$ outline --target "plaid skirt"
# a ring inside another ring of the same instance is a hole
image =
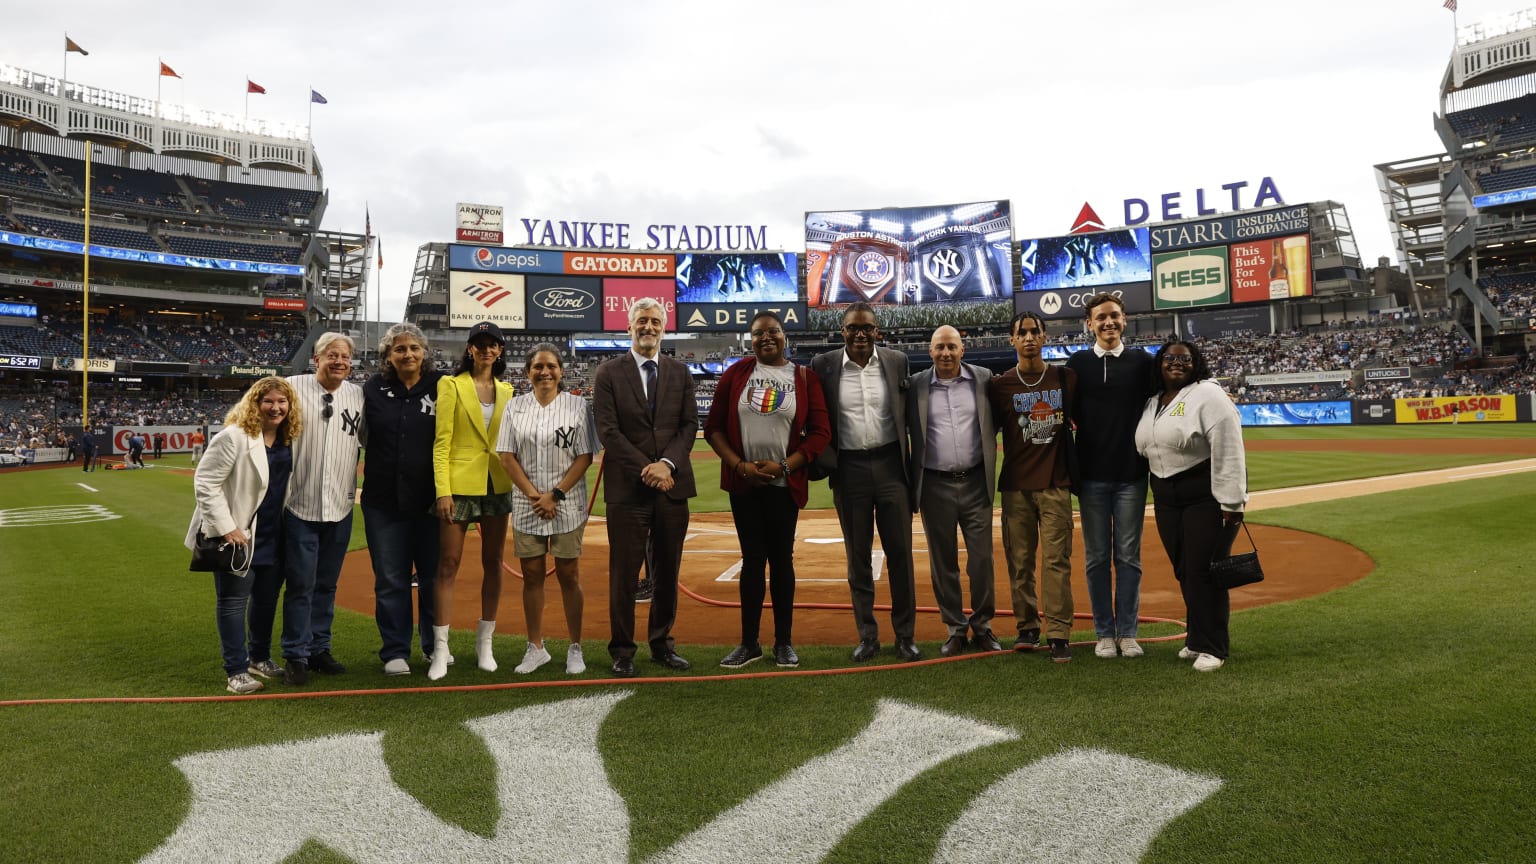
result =
[[[480,495],[453,495],[453,506],[451,522],[459,523],[477,522],[483,518],[507,515],[512,511],[512,494],[509,492]]]

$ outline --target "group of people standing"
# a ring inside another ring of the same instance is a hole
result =
[[[933,587],[948,635],[940,655],[1003,650],[993,631],[992,501],[1002,492],[1002,536],[1017,627],[1013,650],[1045,650],[1056,662],[1070,661],[1072,493],[1079,497],[1097,656],[1139,656],[1140,540],[1150,472],[1157,524],[1190,610],[1186,656],[1202,671],[1222,666],[1228,649],[1226,594],[1209,580],[1209,561],[1229,547],[1247,498],[1239,417],[1192,345],[1176,339],[1152,355],[1122,342],[1127,320],[1118,297],[1100,293],[1085,304],[1095,344],[1056,368],[1043,361],[1044,323],[1026,311],[1010,324],[1018,365],[999,375],[966,362],[960,332],[940,326],[929,343],[933,368],[910,375],[906,354],[882,347],[873,307],[855,302],[842,316],[843,345],[800,366],[788,359],[783,321],[762,311],[749,323],[752,355],[726,369],[702,429],[716,455],[740,545],[741,640],[719,664],[736,669],[769,655],[780,668],[793,668],[794,536],[811,480],[828,478],[841,528],[858,642],[851,659],[865,663],[882,651],[875,609],[878,531],[891,602],[895,656],[916,661],[912,514],[922,515]],[[642,298],[629,308],[630,351],[598,367],[592,403],[562,390],[563,360],[554,344],[537,344],[522,360],[532,391],[516,396],[505,380],[505,339],[494,322],[475,324],[454,373],[435,371],[426,334],[410,323],[395,324],[379,340],[380,371],[361,386],[348,382],[354,345],[343,333],[326,333],[314,345],[315,374],[261,379],[244,394],[198,463],[188,548],[205,536],[253,547],[247,572],[214,572],[218,624],[229,691],[255,693],[267,677],[304,685],[310,672],[345,673],[330,651],[337,582],[349,540],[360,453],[367,448],[360,499],[373,573],[384,674],[409,675],[414,628],[432,681],[447,676],[454,589],[470,524],[478,526],[482,575],[475,651],[480,669],[498,669],[492,650],[508,526],[523,582],[527,649],[515,672],[528,674],[553,660],[544,643],[544,587],[551,572],[561,587],[569,674],[586,671],[581,645],[584,601],[578,567],[587,515],[586,470],[605,447],[611,674],[635,677],[637,575],[648,569],[652,593],[645,636],[652,662],[677,671],[692,665],[675,650],[679,571],[695,483],[690,455],[701,426],[691,376],[685,365],[659,351],[668,313],[659,302]],[[272,658],[271,636],[280,592],[284,615],[280,668]],[[765,596],[774,615],[771,656],[759,641]],[[971,606],[966,611],[959,571],[959,540],[964,541]]]

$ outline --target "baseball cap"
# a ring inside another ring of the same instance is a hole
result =
[[[482,321],[471,327],[466,342],[472,342],[479,336],[490,336],[500,345],[505,346],[505,339],[500,329],[494,322]]]

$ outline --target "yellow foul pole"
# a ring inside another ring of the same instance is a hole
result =
[[[90,271],[90,229],[92,178],[91,143],[87,139],[85,163],[83,281],[82,363],[82,410],[81,421],[84,434],[90,434],[88,393],[89,369],[89,301]]]

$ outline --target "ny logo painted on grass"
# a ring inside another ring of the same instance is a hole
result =
[[[521,861],[628,864],[630,847],[628,807],[609,783],[596,743],[600,725],[626,692],[516,709],[467,722],[494,756],[501,817],[490,839],[443,821],[394,783],[382,755],[382,733],[349,734],[276,745],[193,754],[175,762],[191,783],[192,810],[174,834],[143,862],[282,862],[311,839],[362,864],[393,862],[478,862]],[[811,760],[662,852],[648,863],[775,861],[784,864],[820,861],[854,827],[916,776],[958,755],[1019,737],[1009,730],[892,700],[881,700],[871,724],[844,745]],[[947,830],[932,859],[936,862],[1134,862],[1166,824],[1216,791],[1222,782],[1107,751],[1073,749],[1017,769],[982,792]],[[303,807],[286,808],[282,830],[251,816],[253,803],[290,800],[295,782],[303,785]]]

